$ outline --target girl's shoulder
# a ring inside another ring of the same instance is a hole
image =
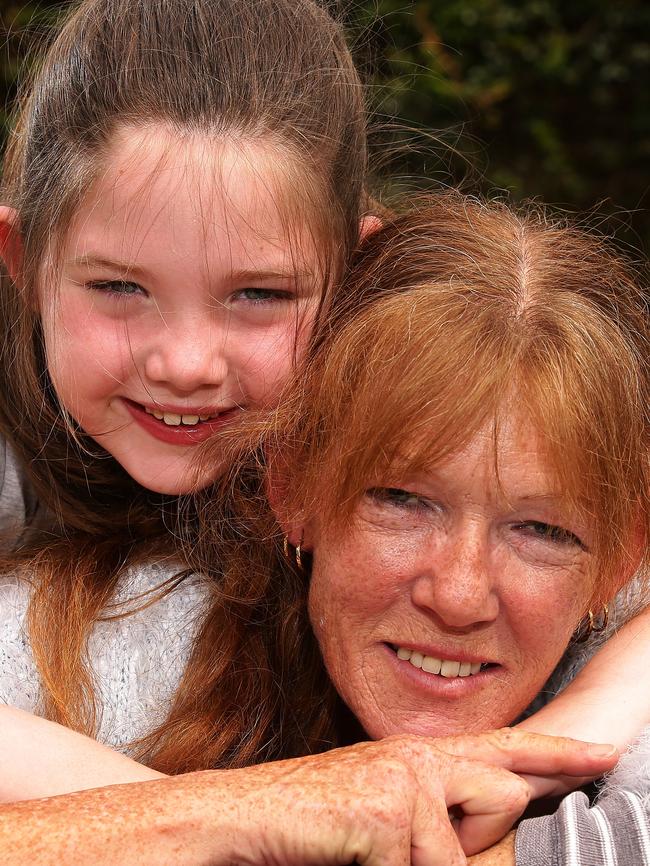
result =
[[[96,686],[100,719],[97,739],[115,748],[128,752],[128,745],[165,721],[207,607],[208,593],[205,584],[192,574],[183,575],[179,564],[166,560],[153,560],[126,568],[113,599],[93,628],[88,645],[90,665]],[[0,701],[30,712],[39,712],[40,680],[33,657],[26,625],[26,614],[31,592],[29,583],[11,574],[0,575]]]
[[[11,546],[18,536],[32,520],[38,509],[38,500],[28,481],[25,473],[10,445],[4,438],[0,438],[0,545],[4,548]]]
[[[111,604],[94,628],[88,645],[102,714],[98,738],[112,747],[127,751],[130,742],[148,733],[164,721],[190,655],[207,606],[208,596],[206,585],[193,574],[185,574],[177,563],[167,560],[153,561],[129,567],[121,580]]]
[[[0,575],[0,703],[8,704],[33,713],[38,706],[40,685],[38,673],[31,649],[25,621],[30,595],[30,586],[13,574]]]

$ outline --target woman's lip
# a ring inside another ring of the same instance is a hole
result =
[[[394,653],[400,648],[411,650],[422,654],[422,655],[440,659],[443,661],[458,661],[462,663],[500,664],[487,656],[470,653],[464,650],[434,647],[430,645],[420,644],[416,642],[412,642],[386,641],[385,643]]]
[[[197,445],[211,437],[216,431],[227,425],[240,410],[239,408],[232,408],[209,420],[192,425],[181,424],[177,425],[168,425],[147,412],[142,404],[123,398],[122,401],[130,415],[138,424],[144,430],[154,438],[164,443],[186,447]],[[192,414],[187,412],[177,414]]]
[[[392,669],[397,679],[397,689],[409,683],[409,688],[414,688],[433,698],[438,697],[446,699],[462,699],[485,687],[494,677],[503,675],[503,668],[499,665],[482,669],[475,674],[462,677],[458,676],[446,678],[441,675],[427,672],[420,668],[413,666],[410,662],[399,659],[389,643],[384,643],[383,648],[388,657],[387,662]]]

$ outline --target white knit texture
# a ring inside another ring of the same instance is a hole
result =
[[[126,617],[97,623],[90,640],[89,649],[102,716],[98,731],[98,740],[128,753],[128,744],[153,729],[166,718],[172,698],[190,654],[204,607],[206,591],[197,579],[187,578],[174,591],[143,609]],[[0,581],[0,701],[32,712],[39,712],[39,680],[25,628],[25,614],[29,596],[29,586],[13,577],[2,577]],[[147,565],[131,569],[120,584],[115,601],[126,602],[156,588],[180,569],[166,564]],[[147,600],[138,598],[135,607]]]

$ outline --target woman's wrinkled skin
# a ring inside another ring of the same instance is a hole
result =
[[[481,431],[467,447],[416,477],[401,477],[398,470],[369,489],[357,507],[355,518],[343,534],[311,531],[305,542],[313,547],[313,572],[310,590],[310,614],[332,681],[373,740],[400,732],[436,736],[501,727],[516,718],[539,691],[565,649],[587,605],[592,589],[589,528],[584,519],[563,504],[534,429],[525,417],[514,415],[498,432],[495,458],[493,427]],[[397,648],[444,660],[484,665],[476,675],[448,677],[423,670],[397,655]]]

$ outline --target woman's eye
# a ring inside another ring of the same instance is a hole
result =
[[[399,488],[385,487],[378,487],[367,490],[366,495],[377,503],[389,505],[399,508],[411,510],[418,510],[432,507],[431,503],[424,497],[413,492]]]
[[[87,288],[110,295],[128,296],[141,294],[146,295],[146,290],[138,284],[130,281],[122,280],[107,280],[103,281],[95,281],[87,283]]]
[[[235,300],[239,300],[246,301],[252,304],[261,304],[292,300],[296,297],[289,291],[276,289],[246,288],[236,292],[234,296]]]
[[[515,525],[515,529],[521,530],[535,538],[550,542],[555,544],[569,546],[576,546],[583,550],[587,550],[586,546],[576,534],[560,526],[547,523],[540,521],[529,521]]]

